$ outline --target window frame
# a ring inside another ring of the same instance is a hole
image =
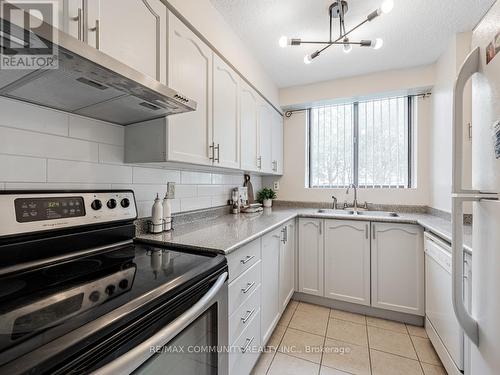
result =
[[[379,99],[388,99],[400,97],[406,98],[408,107],[407,116],[408,137],[407,141],[408,153],[408,168],[407,185],[386,185],[364,186],[359,186],[359,144],[358,140],[359,134],[359,106],[360,100],[346,103],[344,104],[352,104],[353,108],[353,182],[357,187],[371,189],[410,189],[414,187],[413,175],[414,155],[413,139],[414,123],[414,108],[415,102],[414,97],[417,95],[402,95],[404,96],[385,97]],[[307,166],[308,170],[306,175],[308,179],[307,184],[307,188],[316,189],[334,189],[347,188],[347,185],[335,185],[329,186],[325,185],[319,186],[314,186],[311,184],[312,180],[312,170],[311,166],[312,158],[311,136],[312,128],[312,110],[315,108],[307,108]]]

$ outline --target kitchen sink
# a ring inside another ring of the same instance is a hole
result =
[[[341,215],[357,215],[364,216],[387,217],[400,217],[396,212],[380,211],[370,211],[362,210],[356,211],[352,210],[334,209],[318,209],[317,212],[322,214]]]

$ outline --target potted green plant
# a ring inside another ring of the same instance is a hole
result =
[[[264,207],[272,207],[272,200],[277,198],[277,196],[275,191],[269,188],[264,188],[258,192],[257,197],[257,201],[262,203]]]

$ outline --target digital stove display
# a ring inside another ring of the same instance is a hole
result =
[[[84,202],[82,197],[55,197],[53,198],[19,198],[14,200],[16,216],[16,220],[20,223],[47,220],[85,216]]]

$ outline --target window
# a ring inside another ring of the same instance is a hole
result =
[[[352,183],[360,187],[379,188],[407,188],[411,186],[411,121],[412,97],[394,97],[313,108],[309,110],[309,188],[328,188],[345,187]]]

